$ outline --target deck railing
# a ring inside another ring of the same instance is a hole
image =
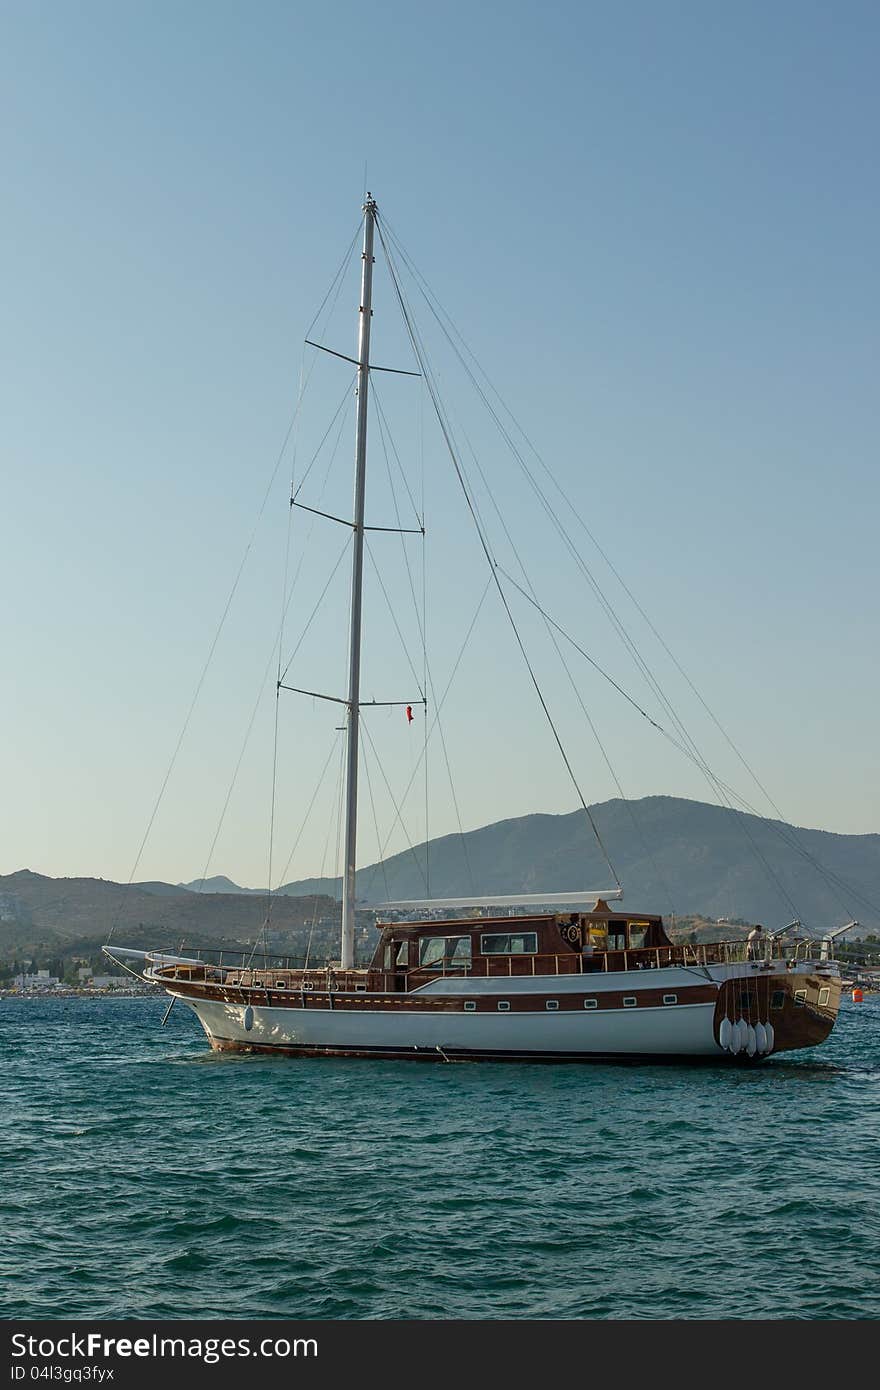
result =
[[[694,944],[601,951],[588,958],[575,951],[549,954],[516,954],[474,957],[470,962],[445,958],[431,965],[382,969],[369,966],[346,970],[330,965],[306,969],[288,957],[270,963],[254,964],[253,958],[227,951],[202,953],[206,958],[154,967],[156,976],[167,981],[222,984],[234,987],[303,992],[410,992],[443,977],[498,978],[647,971],[673,966],[697,968],[713,965],[742,963],[750,959],[756,966],[818,959],[820,941],[781,942],[769,940],[758,954],[744,941]]]

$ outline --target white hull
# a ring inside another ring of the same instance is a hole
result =
[[[651,1056],[716,1057],[723,1054],[713,1033],[714,1003],[574,1012],[527,1011],[488,1013],[447,1012],[381,1013],[334,1008],[260,1007],[214,1001],[188,999],[213,1045],[241,1048],[393,1054],[426,1053],[487,1056]]]
[[[440,976],[414,990],[393,992],[321,989],[290,974],[252,985],[216,977],[192,980],[188,965],[177,987],[163,968],[152,978],[162,978],[169,993],[192,1007],[214,1049],[304,1055],[350,1055],[432,1059],[723,1059],[758,1060],[775,1052],[818,1045],[832,1029],[839,1000],[839,976],[834,963],[786,962],[773,971],[763,962],[557,975],[503,977]]]

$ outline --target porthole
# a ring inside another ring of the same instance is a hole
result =
[[[476,1010],[476,1002],[472,1000],[464,1001],[463,1009],[466,1011],[472,1012]]]
[[[674,1005],[678,1002],[676,994],[663,994],[662,1001],[664,1005]]]
[[[557,1011],[559,1008],[559,1004],[558,1000],[547,1000],[545,1004],[546,1010],[551,1011]]]
[[[827,1006],[830,1001],[830,987],[824,987],[820,989],[818,997],[818,1005],[821,1007]]]
[[[774,990],[771,995],[770,1006],[771,1010],[778,1011],[783,1009],[785,1000],[785,990]]]
[[[590,1010],[598,1008],[598,1000],[595,998],[584,998],[584,1008]]]
[[[804,1007],[807,996],[807,989],[796,990],[794,996],[794,1003],[796,1007]]]
[[[510,1010],[510,1005],[509,1001],[502,1001],[497,1002],[497,1010],[501,1012],[505,1012]]]
[[[624,1009],[625,1008],[637,1007],[637,996],[625,996],[622,1001]]]

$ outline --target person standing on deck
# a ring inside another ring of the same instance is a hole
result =
[[[747,948],[748,958],[752,960],[761,959],[764,954],[765,942],[766,940],[762,924],[756,924],[748,935],[747,942]]]

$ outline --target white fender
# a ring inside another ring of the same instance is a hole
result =
[[[775,1039],[775,1032],[772,1024],[768,1021],[764,1026],[767,1043],[766,1047],[766,1051],[768,1054],[773,1051]]]
[[[748,1038],[748,1026],[745,1019],[741,1018],[736,1025],[737,1033],[737,1052],[744,1050],[747,1044]]]
[[[726,1016],[721,1022],[719,1030],[719,1045],[726,1050],[730,1049],[731,1040],[732,1024]]]
[[[756,1049],[759,1055],[765,1054],[768,1050],[765,1026],[759,1022],[755,1027]]]
[[[242,1020],[245,1031],[251,1031],[254,1021],[254,1012],[252,1006],[248,1005],[244,1010]]]
[[[756,1030],[750,1023],[747,1027],[747,1036],[746,1049],[749,1056],[751,1057],[755,1055],[757,1048]]]

